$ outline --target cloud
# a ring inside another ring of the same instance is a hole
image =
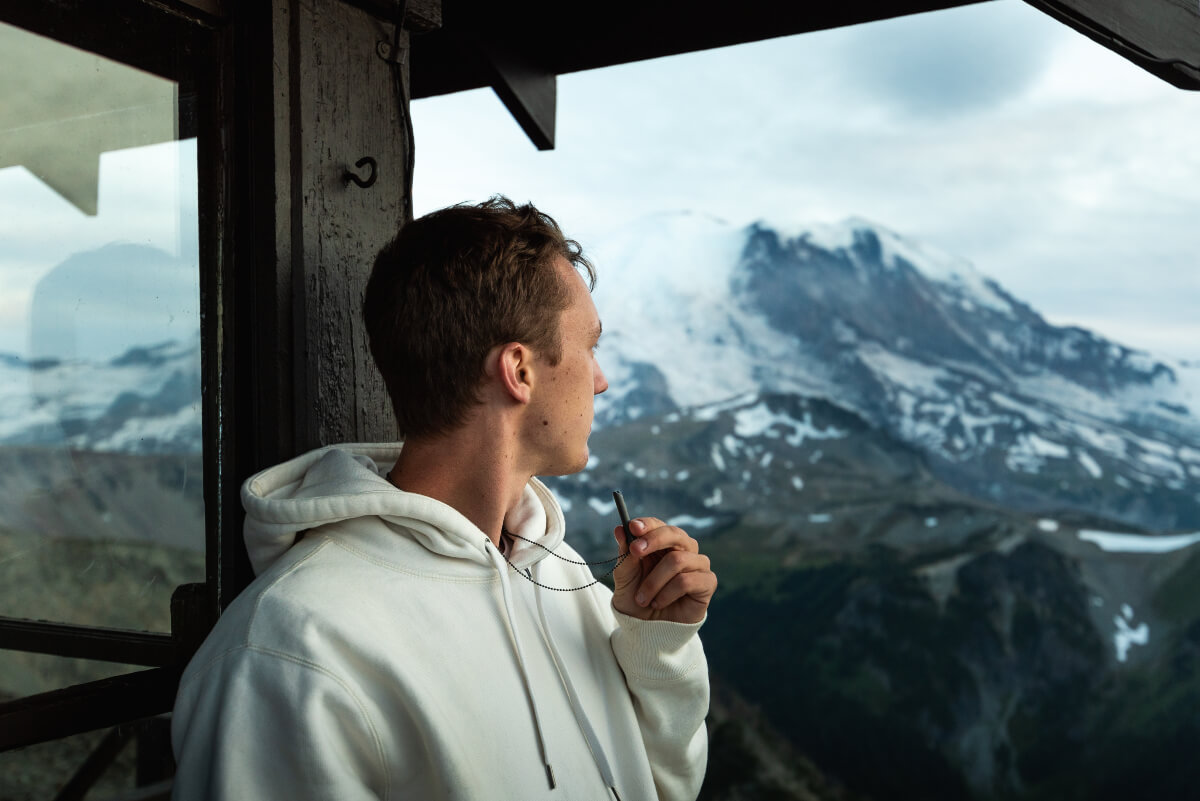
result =
[[[1157,318],[1156,343],[1175,335],[1182,349],[1200,355],[1183,333],[1200,301],[1200,288],[1191,280],[1200,243],[1192,217],[1200,204],[1200,148],[1194,147],[1195,96],[1174,89],[1022,2],[997,2],[560,77],[559,144],[555,153],[536,153],[497,101],[486,93],[421,101],[413,106],[418,123],[417,211],[498,191],[539,203],[587,246],[628,221],[662,211],[696,210],[742,225],[761,217],[807,223],[862,216],[966,258],[1052,319],[1081,319],[1120,340]]]
[[[75,355],[108,358],[132,344],[148,344],[139,337],[153,337],[153,341],[185,337],[198,326],[197,309],[199,286],[195,139],[105,153],[101,157],[98,216],[85,216],[22,167],[0,169],[0,326],[0,352],[24,354],[38,342],[44,356],[60,346],[50,330],[83,331],[70,347]],[[65,264],[115,243],[134,243],[157,254],[149,259],[141,255],[123,265],[111,259],[100,269],[66,270],[71,280],[61,280]],[[35,320],[35,295],[56,285],[60,300],[45,307],[40,320]]]
[[[868,24],[845,30],[838,47],[839,69],[847,90],[905,115],[920,117],[945,117],[988,109],[1018,97],[1031,88],[1047,68],[1055,47],[1074,34],[1058,25],[1030,24],[1030,15],[1043,15],[1025,4],[1013,0],[945,10],[892,21],[886,25]]]

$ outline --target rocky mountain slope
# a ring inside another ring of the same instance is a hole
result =
[[[612,489],[621,488],[635,511],[660,515],[698,535],[720,571],[723,588],[704,631],[713,673],[793,748],[850,791],[878,798],[1032,799],[1185,797],[1200,775],[1181,754],[1200,745],[1200,720],[1195,719],[1200,610],[1196,592],[1200,456],[1195,367],[1157,360],[1080,329],[1056,327],[967,264],[860,220],[787,232],[762,224],[738,231],[703,216],[680,215],[643,222],[602,250],[597,302],[606,323],[601,358],[614,389],[600,399],[589,470],[554,482],[574,532],[593,558],[612,553]]]
[[[1200,528],[1200,417],[1200,366],[1160,361],[1079,328],[1056,327],[966,263],[863,220],[785,231],[760,223],[740,230],[701,215],[670,215],[633,225],[598,250],[604,270],[595,295],[606,325],[601,357],[614,389],[597,403],[598,426],[723,400],[746,393],[778,392],[824,398],[921,451],[938,477],[974,497],[1012,505],[1034,514],[1075,508],[1153,531]]]
[[[593,560],[613,556],[611,489],[622,489],[634,513],[657,514],[699,536],[721,577],[721,589],[704,631],[713,674],[789,745],[850,791],[877,798],[1118,798],[1108,786],[1167,788],[1158,749],[1184,742],[1200,747],[1200,726],[1176,700],[1194,697],[1200,682],[1182,671],[1199,658],[1200,602],[1187,586],[1200,568],[1195,536],[1164,537],[1119,530],[1115,522],[1074,510],[1046,518],[973,497],[939,478],[926,454],[825,400],[770,393],[652,417],[601,429],[592,436],[593,464],[583,474],[551,480],[565,507],[572,536]]]

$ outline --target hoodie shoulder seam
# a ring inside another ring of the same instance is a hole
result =
[[[227,648],[214,656],[206,662],[185,681],[180,683],[179,692],[199,680],[216,665],[237,652],[257,653],[304,667],[325,677],[341,688],[353,702],[369,731],[375,748],[375,756],[379,763],[384,782],[384,799],[390,798],[391,775],[384,757],[382,739],[366,707],[351,685],[331,670],[318,663],[300,656],[283,651],[254,644],[247,641]]]
[[[325,548],[329,544],[329,540],[322,542],[274,578],[258,592],[254,600],[254,604],[251,610],[246,623],[244,645],[248,647],[253,647],[251,640],[251,632],[258,616],[259,608],[265,597],[276,585]]]
[[[334,538],[331,538],[321,545],[331,543],[346,551],[357,558],[379,567],[395,572],[419,578],[441,581],[448,583],[471,584],[490,584],[497,582],[497,577],[492,575],[476,578],[461,577],[411,570],[401,565],[380,559],[347,543]]]
[[[390,797],[391,776],[384,755],[382,739],[365,705],[350,684],[331,670],[318,663],[295,654],[255,645],[249,644],[247,650],[264,654],[305,667],[324,676],[338,685],[354,703],[368,728],[375,748],[375,753],[384,781],[384,791],[383,796],[385,800]]]

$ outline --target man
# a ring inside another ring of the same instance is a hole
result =
[[[586,466],[594,396],[608,387],[593,354],[602,328],[580,269],[594,282],[593,268],[547,215],[498,197],[480,205],[447,208],[410,223],[379,256],[367,287],[364,311],[373,356],[385,379],[404,445],[335,445],[254,475],[243,487],[246,543],[258,577],[224,614],[183,675],[175,709],[176,798],[231,799],[692,799],[698,794],[706,759],[707,667],[697,633],[717,584],[709,564],[687,532],[650,517],[634,519],[632,548],[617,525],[614,550],[628,554],[614,570],[614,592],[597,583],[577,553],[565,543],[561,508],[535,475],[571,474]]]

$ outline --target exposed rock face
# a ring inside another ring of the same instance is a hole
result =
[[[657,408],[702,406],[737,395],[775,392],[824,397],[921,452],[936,475],[975,498],[1041,513],[1072,509],[1153,531],[1200,528],[1200,421],[1189,411],[1200,399],[1200,370],[1163,362],[1078,328],[1056,327],[966,263],[862,220],[784,233],[760,223],[738,231],[716,221],[690,216],[636,229],[650,254],[671,250],[655,238],[677,237],[705,243],[705,261],[694,268],[707,277],[692,283],[671,278],[635,290],[656,299],[654,326],[614,299],[598,297],[612,336],[610,359],[622,377],[633,378],[625,366],[653,361],[658,371],[647,387],[647,404]],[[611,266],[621,287],[650,271],[629,243],[616,249],[627,261]],[[629,403],[640,407],[637,383],[623,385],[615,402],[598,401],[600,425],[617,420],[612,408]],[[656,325],[675,332],[675,339],[655,329]]]
[[[696,285],[672,277],[654,290],[661,325],[683,333],[678,344],[597,297],[606,325],[606,358],[619,366],[653,361],[662,380],[651,395],[666,412],[619,419],[608,413],[591,442],[595,461],[583,475],[556,480],[574,537],[597,557],[610,551],[611,488],[622,488],[634,511],[661,516],[700,536],[723,581],[704,634],[715,676],[760,713],[765,726],[850,789],[876,798],[1101,799],[1170,794],[1200,778],[1200,768],[1165,768],[1165,754],[1200,747],[1200,724],[1173,699],[1200,698],[1199,680],[1179,667],[1197,664],[1200,605],[1184,587],[1200,573],[1200,561],[1186,546],[1156,547],[1152,535],[1199,529],[1200,428],[1195,417],[1195,374],[1078,329],[1057,327],[966,264],[863,221],[785,233],[762,224],[716,239],[717,223],[692,216],[638,231],[653,253],[667,249],[652,238],[685,234],[715,256]],[[638,388],[624,385],[614,405],[637,404]],[[1105,531],[1146,534],[1118,542]],[[637,255],[626,246],[627,267],[638,268]]]

